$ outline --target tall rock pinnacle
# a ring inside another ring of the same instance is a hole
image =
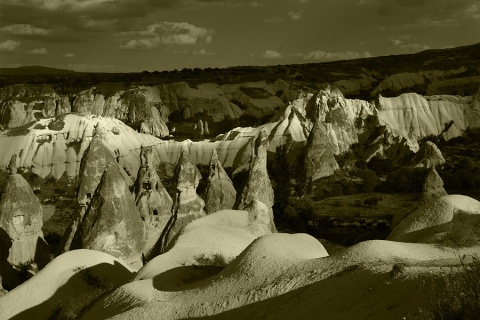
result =
[[[153,166],[153,147],[142,147],[140,156],[141,163],[134,186],[135,199],[135,203],[140,215],[145,222],[148,236],[147,242],[144,251],[148,253],[160,236],[170,217],[173,202],[170,196],[164,187],[159,176]]]
[[[241,195],[238,201],[237,208],[242,209],[246,207],[251,201],[256,200],[260,201],[267,205],[267,207],[272,208],[274,201],[274,194],[271,182],[269,178],[266,165],[267,165],[267,150],[269,142],[266,132],[262,130],[258,135],[252,145],[252,156],[250,161],[250,165],[248,173],[248,179],[242,190]]]
[[[213,149],[212,156],[210,162],[210,166],[205,198],[205,211],[209,214],[224,209],[232,209],[236,200],[236,194],[237,194],[232,182],[223,168],[218,158],[217,150]]]
[[[48,246],[43,237],[43,233],[41,229],[43,224],[43,209],[38,199],[33,192],[29,184],[21,175],[16,173],[16,156],[14,156],[10,162],[9,168],[11,174],[8,176],[5,191],[2,196],[0,202],[0,228],[7,233],[11,240],[11,245],[10,252],[4,252],[0,254],[1,256],[8,255],[8,261],[12,264],[16,264],[29,262],[33,260],[41,267],[45,266],[49,259],[49,253]],[[8,249],[3,243],[0,250]]]
[[[121,169],[115,161],[108,165],[103,174],[100,183],[93,196],[90,204],[81,223],[78,228],[72,246],[75,247],[96,250],[105,252],[123,260],[130,264],[133,261],[139,261],[145,241],[145,229],[144,224],[136,208],[133,194],[130,192],[129,187],[122,176]]]
[[[314,125],[305,145],[305,158],[304,163],[305,175],[313,181],[320,178],[331,175],[333,174],[335,170],[339,168],[334,156],[334,147],[329,138],[325,125],[318,120],[317,120]]]
[[[203,199],[198,196],[196,192],[197,187],[201,178],[201,175],[197,167],[191,161],[189,150],[184,149],[176,165],[174,177],[176,194],[170,218],[167,225],[164,229],[160,238],[149,257],[150,258],[166,250],[170,242],[181,229],[190,222],[206,215],[204,208],[205,203]]]

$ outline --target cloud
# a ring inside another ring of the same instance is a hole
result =
[[[284,57],[277,51],[273,50],[266,50],[266,51],[262,56],[263,58],[268,59],[280,59]]]
[[[28,54],[39,55],[43,55],[48,54],[48,52],[46,48],[36,48],[38,49],[29,50],[31,51],[27,52]]]
[[[64,55],[61,57],[66,58],[71,58],[69,59],[73,58],[76,58],[76,55],[73,53],[68,53]]]
[[[174,0],[7,0],[0,2],[0,26],[2,32],[20,36],[37,37],[43,37],[42,40],[51,41],[81,41],[89,38],[101,31],[117,31],[130,29],[137,23],[139,18],[143,19],[148,15],[159,11],[164,8],[170,8],[177,5],[178,1]]]
[[[214,6],[221,6],[242,7],[249,7],[258,8],[264,6],[264,0],[260,1],[248,1],[226,0],[184,0],[179,3],[185,7],[191,9],[198,9],[199,7]]]
[[[361,53],[349,51],[345,52],[327,52],[318,50],[316,51],[311,51],[304,54],[293,54],[293,56],[300,57],[304,60],[348,60],[353,59],[366,58],[371,57],[371,53],[366,51]]]
[[[196,56],[204,56],[215,55],[215,52],[208,52],[205,48],[201,48],[203,49],[193,51],[193,53],[192,54]]]
[[[413,23],[405,25],[405,28],[428,28],[449,27],[458,26],[460,22],[456,19],[451,18],[441,19],[437,19],[429,17],[423,17],[418,19]]]
[[[0,43],[0,52],[12,52],[16,50],[20,45],[21,43],[20,41],[12,40],[7,40],[5,41]]]
[[[292,11],[288,12],[289,17],[293,20],[300,20],[303,16],[303,10],[299,10],[301,11],[296,11],[298,12]]]
[[[39,28],[35,27],[29,24],[11,24],[13,25],[8,25],[1,28],[0,29],[0,33],[15,35],[21,35],[34,36],[38,35],[42,36],[47,35],[52,31],[47,29]]]
[[[147,49],[156,47],[160,45],[183,45],[206,44],[211,43],[214,32],[205,28],[195,26],[186,22],[164,22],[162,23],[152,24],[144,30],[138,31],[118,33],[116,37],[127,38],[127,42],[121,45],[121,48],[126,49]]]

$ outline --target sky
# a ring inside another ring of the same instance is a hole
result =
[[[480,2],[476,0],[257,0],[253,1],[213,0],[0,0],[0,67],[13,67],[37,65],[68,69],[76,71],[119,72],[161,71],[188,68],[219,68],[244,65],[270,65],[318,62],[419,52],[426,49],[443,48],[480,43]]]

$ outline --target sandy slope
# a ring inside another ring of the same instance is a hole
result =
[[[258,238],[243,253],[221,272],[211,277],[164,291],[154,278],[130,283],[96,303],[82,319],[104,319],[112,316],[116,319],[175,319],[201,317],[244,319],[248,318],[287,319],[401,319],[405,316],[419,313],[419,307],[426,308],[431,307],[430,289],[444,272],[451,272],[451,266],[459,263],[458,256],[478,253],[480,246],[459,250],[440,248],[425,244],[398,243],[387,241],[368,241],[349,248],[340,255],[327,257],[323,247],[308,235],[271,234]],[[390,275],[393,265],[400,262],[407,266],[397,278]]]
[[[0,298],[0,319],[47,319],[59,309],[63,307],[75,309],[83,307],[83,304],[89,304],[97,296],[107,289],[115,288],[129,281],[134,275],[133,271],[121,261],[105,253],[89,250],[74,250],[61,255],[55,259],[36,275],[32,278],[6,295]]]
[[[440,198],[421,207],[409,215],[396,226],[387,239],[395,241],[416,242],[431,242],[438,238],[444,237],[446,232],[450,232],[451,229],[456,230],[455,232],[462,232],[455,228],[451,225],[461,222],[456,217],[460,215],[474,215],[480,217],[480,202],[472,198],[461,195],[448,195]]]

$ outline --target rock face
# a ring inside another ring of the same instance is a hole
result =
[[[73,220],[71,225],[67,229],[64,234],[60,248],[59,254],[70,250],[72,242],[77,231],[84,218],[85,214],[100,183],[106,169],[109,164],[118,162],[115,154],[105,140],[105,129],[100,122],[96,124],[94,135],[89,147],[81,162],[80,171],[81,169],[79,187],[77,193],[77,200],[80,206],[80,210]],[[122,177],[129,187],[131,180],[123,169],[118,168]]]
[[[141,217],[146,224],[148,238],[144,250],[147,254],[158,240],[162,231],[165,227],[170,217],[173,202],[163,185],[160,178],[155,170],[153,166],[153,147],[142,147],[141,152],[141,163],[134,186],[135,199],[135,203]]]
[[[274,194],[270,179],[269,178],[266,165],[267,163],[267,158],[268,138],[266,132],[262,130],[255,139],[252,144],[252,156],[250,161],[250,165],[248,173],[248,179],[241,193],[237,206],[239,209],[243,209],[254,200],[260,201],[267,205],[270,209],[274,203]]]
[[[447,195],[447,193],[443,187],[444,184],[442,179],[436,170],[434,165],[432,166],[429,171],[424,182],[422,189],[422,193],[420,201],[420,204],[425,204]]]
[[[243,209],[248,211],[248,216],[249,222],[248,229],[254,234],[259,236],[265,234],[277,232],[274,222],[272,209],[262,202],[257,200],[253,200]]]
[[[332,175],[335,170],[339,168],[334,156],[334,148],[327,133],[326,126],[319,121],[316,121],[314,126],[308,138],[305,148],[305,159],[304,165],[306,177],[313,181],[323,177]]]
[[[413,163],[415,167],[422,167],[429,168],[444,164],[446,162],[440,150],[434,143],[430,141],[426,141],[425,143],[421,145],[419,151],[415,155],[413,159]]]
[[[0,201],[0,228],[7,233],[11,240],[11,246],[9,255],[8,253],[8,247],[1,246],[0,251],[5,251],[0,253],[1,256],[8,255],[8,261],[12,264],[26,263],[32,261],[36,262],[41,267],[45,266],[49,260],[48,246],[43,238],[43,233],[41,229],[43,224],[43,209],[38,199],[33,192],[29,184],[20,174],[16,174],[14,167],[10,167],[12,174],[9,175],[4,193]]]
[[[90,202],[91,198],[99,183],[104,171],[109,163],[117,161],[115,154],[105,140],[105,130],[99,122],[95,128],[95,132],[87,152],[82,159],[80,170],[80,182],[77,197],[78,202]]]
[[[232,182],[219,161],[217,151],[214,149],[212,153],[212,157],[210,161],[210,166],[205,198],[205,210],[207,214],[209,214],[224,209],[232,209],[235,203],[237,194]]]
[[[174,176],[176,196],[175,197],[170,219],[166,227],[165,227],[159,240],[152,251],[150,258],[164,251],[169,243],[182,228],[190,222],[198,218],[206,216],[204,209],[205,201],[196,194],[196,189],[201,178],[201,175],[197,167],[191,161],[189,150],[183,150],[176,166]]]
[[[118,164],[114,162],[109,164],[104,172],[99,185],[96,191],[81,223],[75,235],[72,245],[73,248],[81,248],[102,251],[121,259],[130,264],[139,262],[145,240],[145,226],[136,208],[134,197],[125,181]]]

